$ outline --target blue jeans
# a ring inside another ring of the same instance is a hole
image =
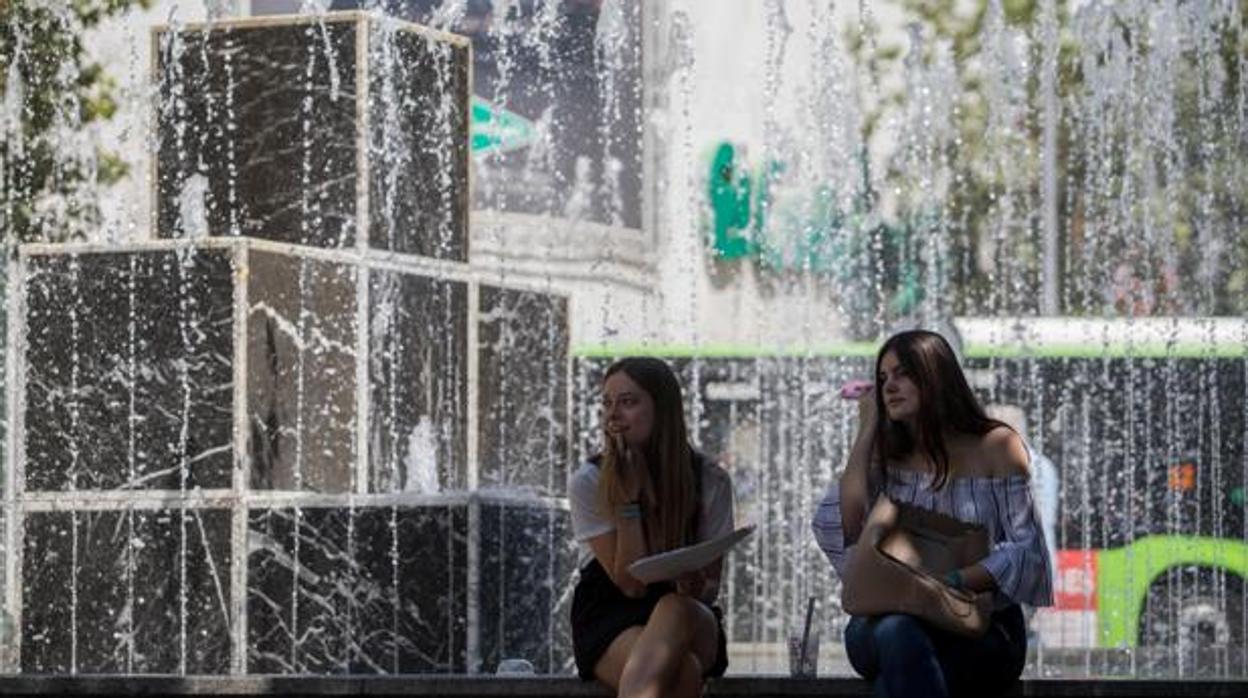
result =
[[[850,663],[860,675],[874,683],[873,695],[892,698],[1002,695],[1021,675],[1026,655],[1025,625],[1020,608],[1014,605],[993,614],[991,626],[984,637],[972,639],[942,631],[913,616],[902,614],[852,618],[845,630],[845,646]]]

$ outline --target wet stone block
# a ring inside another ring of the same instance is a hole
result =
[[[5,255],[0,261],[0,327],[5,329],[0,339],[0,355],[9,356],[8,333],[8,310],[9,288],[8,280],[13,268],[9,255]],[[6,399],[0,402],[0,468],[5,472],[11,472],[7,446],[9,442],[9,422],[8,417],[9,403]],[[7,372],[0,372],[0,395],[7,396],[10,387]],[[0,498],[10,485],[9,478],[4,478],[0,485]],[[0,583],[0,593],[3,593],[3,583]]]
[[[248,551],[248,672],[253,673],[463,673],[466,665],[468,513],[465,505],[404,507],[325,507],[252,510]]]
[[[467,40],[451,35],[416,32],[414,25],[392,21],[369,21],[368,81],[369,245],[376,249],[462,261],[468,259],[469,155],[469,73],[472,58]]]
[[[333,13],[320,17],[248,20],[158,29],[154,34],[158,96],[156,204],[160,234],[172,237],[197,234],[248,236],[326,248],[365,248],[462,261],[467,259],[469,85],[470,51],[468,40],[391,19],[359,13]]]
[[[478,670],[493,671],[501,658],[526,658],[541,672],[565,672],[571,665],[570,608],[575,559],[567,510],[545,501],[448,500],[409,506],[306,507],[252,509],[249,520],[247,616],[247,672],[289,674],[463,673],[469,670],[469,605],[477,606]],[[469,564],[470,546],[478,546],[476,568]],[[477,597],[470,599],[474,575]]]
[[[26,490],[219,488],[230,486],[232,455],[233,254],[227,249],[206,249],[193,252],[163,251],[29,255],[23,280],[26,346],[23,434]]]
[[[570,451],[570,396],[568,299],[560,295],[482,285],[479,292],[478,343],[480,386],[478,394],[480,482],[482,486],[527,487],[543,495],[560,496],[565,489]]]
[[[522,658],[531,661],[538,673],[566,673],[573,667],[570,621],[572,593],[575,581],[576,548],[573,542],[569,512],[539,501],[530,503],[484,502],[480,505],[480,650],[482,671],[493,672],[501,659]]]
[[[24,673],[170,673],[207,674],[228,672],[230,651],[230,513],[216,508],[117,511],[37,512],[25,515],[21,580],[23,586],[21,668]]]
[[[248,253],[247,388],[252,488],[337,493],[352,491],[357,455],[357,418],[356,369],[358,321],[356,303],[358,268],[352,265],[251,249]]]
[[[466,283],[376,269],[370,271],[369,306],[369,455],[372,492],[435,492],[441,489],[464,489],[467,485],[467,429],[469,402],[467,371],[468,288]]]
[[[26,331],[23,434],[26,491],[227,489],[233,487],[237,382],[242,381],[249,427],[242,436],[251,458],[253,488],[342,492],[349,491],[356,451],[356,266],[251,249],[243,240],[220,244],[168,249],[137,246],[126,251],[28,254],[23,283]],[[236,340],[245,347],[246,373],[242,375]],[[240,302],[246,304],[246,322],[238,323]]]

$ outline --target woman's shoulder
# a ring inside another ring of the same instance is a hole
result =
[[[569,488],[574,489],[578,487],[596,486],[600,478],[600,467],[597,458],[593,458],[583,461],[569,476]]]
[[[1004,425],[998,425],[983,435],[980,440],[980,447],[983,458],[982,462],[986,464],[989,476],[1000,478],[1021,476],[1026,478],[1029,474],[1029,455],[1024,441],[1014,429]]]

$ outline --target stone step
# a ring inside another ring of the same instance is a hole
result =
[[[550,698],[574,696],[600,697],[610,695],[601,685],[567,677],[417,676],[358,677],[269,676],[257,675],[232,677],[214,676],[60,676],[0,675],[0,694],[251,694],[443,696],[461,698],[516,696],[527,698]],[[1227,679],[1211,680],[1161,680],[1029,679],[1021,682],[1009,696],[1053,696],[1057,697],[1098,696],[1121,698],[1176,696],[1248,696],[1248,681]],[[861,696],[871,695],[866,681],[847,677],[800,679],[776,676],[736,676],[709,681],[706,696],[735,696],[755,698]]]

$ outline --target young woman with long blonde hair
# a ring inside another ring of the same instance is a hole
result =
[[[679,382],[667,364],[657,358],[624,358],[608,368],[602,388],[603,450],[571,475],[569,489],[574,536],[581,545],[580,572],[572,607],[573,646],[579,674],[584,680],[598,679],[622,696],[698,696],[705,676],[721,676],[728,665],[721,610],[715,605],[722,571],[722,559],[672,582],[644,584],[629,573],[629,566],[637,559],[731,533],[734,524],[732,486],[728,473],[689,445]]]

